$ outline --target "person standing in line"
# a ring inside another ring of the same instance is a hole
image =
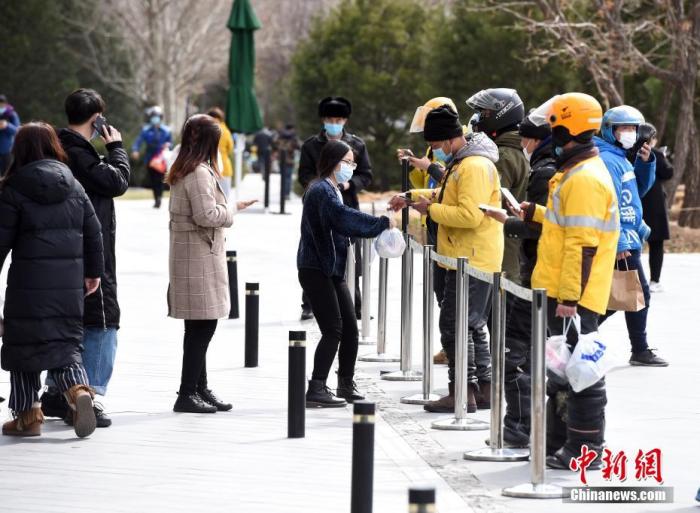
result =
[[[225,252],[225,229],[233,224],[234,209],[230,208],[218,181],[220,175],[217,163],[221,130],[219,123],[212,117],[200,114],[190,117],[184,125],[179,153],[166,178],[167,183],[171,186],[170,215],[170,236],[168,309],[170,317],[184,320],[184,333],[182,371],[178,397],[173,408],[175,412],[198,413],[212,413],[232,410],[232,405],[218,398],[209,387],[207,373],[206,356],[209,344],[216,330],[218,319],[227,317],[230,309],[230,301]],[[238,211],[247,208],[254,201],[237,203]]]
[[[650,143],[651,148],[656,160],[656,179],[650,190],[642,197],[643,219],[650,228],[651,233],[647,242],[649,246],[649,257],[650,279],[649,288],[652,293],[663,291],[660,280],[664,254],[664,241],[670,240],[670,232],[666,194],[662,183],[670,180],[673,176],[673,167],[666,153],[667,147],[656,148],[657,138],[654,134]],[[657,130],[652,127],[655,134]],[[628,161],[630,156],[628,153]]]
[[[357,357],[359,333],[352,300],[345,280],[347,249],[350,243],[348,237],[374,237],[394,225],[387,216],[375,217],[344,205],[338,185],[349,182],[356,166],[353,149],[344,141],[334,140],[325,142],[318,159],[318,178],[308,186],[304,198],[301,226],[301,235],[297,255],[298,280],[309,302],[322,334],[315,353],[313,370],[306,397],[306,407],[341,407],[354,401],[364,399],[358,392],[354,379],[355,362]],[[337,397],[333,395],[326,383],[336,352],[339,358]]]
[[[289,123],[285,125],[284,129],[279,131],[278,135],[275,140],[275,148],[278,154],[280,171],[283,182],[282,192],[286,200],[290,199],[291,190],[292,176],[295,163],[295,156],[300,147],[300,143],[293,124]]]
[[[349,132],[346,128],[346,124],[352,113],[352,106],[350,101],[343,97],[337,96],[329,96],[320,101],[318,107],[318,115],[323,125],[321,132],[306,139],[301,148],[298,172],[298,180],[305,191],[312,182],[318,178],[318,166],[320,153],[327,142],[341,140],[352,148],[356,167],[351,177],[346,181],[338,184],[345,206],[359,210],[358,193],[366,188],[371,184],[373,177],[370,158],[364,141],[359,137]],[[353,241],[355,245],[356,269],[355,275],[356,279],[354,305],[357,319],[361,319],[361,295],[360,291],[361,263],[361,243]],[[301,320],[311,319],[313,315],[309,303],[302,294],[302,309]]]
[[[15,135],[20,126],[20,120],[18,115],[13,106],[9,104],[7,98],[4,94],[0,94],[0,178],[10,165],[11,151]]]
[[[141,147],[145,144],[146,149],[143,155],[143,161],[148,172],[155,200],[154,208],[159,209],[161,205],[164,186],[163,181],[167,165],[162,156],[162,151],[169,148],[172,144],[172,130],[163,123],[163,112],[160,106],[151,106],[145,112],[147,123],[142,129],[139,135],[132,145],[132,156],[133,160],[139,160]]]
[[[23,437],[40,435],[44,419],[38,394],[41,387],[41,372],[46,370],[66,399],[72,414],[71,422],[77,437],[88,437],[96,428],[92,391],[82,361],[84,297],[92,295],[99,288],[104,269],[101,229],[90,200],[65,163],[68,159],[53,128],[45,123],[30,123],[19,128],[12,152],[12,163],[0,185],[0,271],[8,254],[12,251],[4,309],[4,331],[0,356],[2,368],[10,372],[10,393],[9,406],[15,417],[2,425],[2,435]]]
[[[65,99],[65,110],[69,127],[58,131],[61,144],[69,159],[68,163],[73,175],[84,188],[92,204],[101,225],[104,250],[104,271],[98,291],[85,299],[83,350],[82,358],[91,386],[98,395],[105,396],[114,367],[117,349],[117,332],[119,328],[121,312],[117,296],[116,257],[116,215],[114,198],[123,195],[129,187],[130,169],[128,158],[119,131],[107,124],[103,116],[106,106],[102,98],[96,91],[89,89],[77,89]],[[66,405],[53,380],[49,378],[47,382],[48,388],[41,398],[43,411],[46,416],[66,418]],[[101,405],[95,403],[95,412],[98,427],[109,427],[112,421],[104,412]],[[90,141],[98,136],[106,143],[107,157],[100,156]]]
[[[230,197],[232,184],[231,183],[233,175],[233,165],[231,160],[231,156],[234,146],[232,135],[225,122],[225,116],[223,110],[218,107],[214,107],[209,110],[207,114],[217,120],[222,132],[219,144],[219,156],[221,168],[221,176],[219,182],[227,199]]]

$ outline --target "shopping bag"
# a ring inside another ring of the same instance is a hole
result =
[[[630,270],[627,268],[624,270],[618,269],[618,262],[613,274],[613,280],[607,310],[636,312],[642,310],[646,305],[643,291],[637,270]],[[627,263],[625,259],[625,267],[627,267]]]
[[[580,336],[569,361],[566,366],[566,376],[569,383],[573,390],[578,393],[599,381],[615,364],[613,360],[608,353],[607,347],[602,341],[598,332],[594,332]]]
[[[163,151],[160,151],[152,157],[148,164],[148,167],[158,172],[158,173],[165,174],[167,170],[168,166],[166,158]]]
[[[383,258],[396,258],[401,256],[406,248],[406,244],[402,233],[396,228],[391,228],[383,231],[376,239],[374,245],[378,255]]]
[[[580,334],[580,316],[576,315],[573,319],[563,319],[564,325],[563,334],[549,337],[546,342],[545,347],[545,356],[546,368],[559,377],[566,379],[566,368],[571,356],[571,351],[567,343],[567,332],[573,325]]]

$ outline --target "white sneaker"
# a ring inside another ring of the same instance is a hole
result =
[[[655,293],[659,293],[664,291],[663,287],[659,282],[651,281],[649,285],[650,292]]]

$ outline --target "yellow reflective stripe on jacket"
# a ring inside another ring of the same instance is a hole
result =
[[[558,215],[552,210],[547,210],[545,213],[545,219],[553,223],[563,227],[570,228],[578,227],[579,228],[592,228],[606,232],[615,232],[619,230],[619,223],[618,218],[614,217],[606,221],[590,216],[564,216]]]

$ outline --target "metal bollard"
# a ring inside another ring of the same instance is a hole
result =
[[[422,379],[422,373],[418,371],[412,370],[411,351],[412,320],[413,284],[413,254],[408,233],[404,233],[406,248],[402,257],[401,309],[401,350],[400,371],[384,374],[380,378],[391,381],[418,381]]]
[[[351,241],[347,247],[346,268],[346,274],[345,276],[347,285],[353,305],[354,307],[355,299],[355,260],[354,245]]]
[[[230,303],[231,303],[228,319],[238,319],[239,317],[238,279],[237,272],[237,251],[227,251],[226,254],[228,277],[229,281]]]
[[[286,215],[285,208],[285,201],[286,201],[284,192],[285,180],[285,173],[284,166],[280,165],[280,208],[279,215]]]
[[[244,363],[245,367],[258,367],[258,361],[259,323],[259,283],[246,283],[245,327],[245,352]]]
[[[501,286],[501,281],[504,273],[494,273],[493,278],[491,345],[492,386],[491,397],[490,430],[489,446],[478,450],[471,451],[464,453],[464,459],[479,461],[516,461],[527,460],[529,456],[529,448],[503,448],[503,420],[505,357],[506,292]]]
[[[456,348],[455,385],[455,413],[454,417],[434,421],[430,426],[435,429],[446,430],[484,430],[489,428],[488,423],[468,417],[467,410],[468,349],[467,345],[468,335],[469,287],[469,277],[467,273],[467,259],[460,256],[457,260],[456,306],[456,336],[455,344]]]
[[[306,384],[305,380],[306,352],[306,331],[289,331],[288,370],[288,438],[305,438],[305,390]]]
[[[433,333],[434,311],[433,299],[434,295],[432,251],[433,251],[433,245],[423,245],[423,252],[423,365],[422,371],[423,375],[422,390],[421,393],[401,398],[400,402],[407,404],[425,404],[439,399],[438,395],[432,393],[433,370]]]
[[[360,356],[359,361],[368,362],[400,362],[399,356],[391,355],[386,353],[386,315],[387,297],[388,275],[388,259],[384,258],[380,258],[379,263],[379,283],[378,306],[378,315],[377,340],[376,353]]]
[[[533,293],[532,314],[531,387],[532,385],[531,404],[530,465],[531,475],[531,482],[503,489],[502,495],[511,497],[526,498],[560,498],[564,496],[562,487],[545,483],[546,444],[545,375],[545,348],[547,324],[547,298],[545,289],[534,289]]]
[[[435,500],[435,488],[427,487],[411,487],[409,490],[409,504],[408,513],[436,513]]]
[[[351,501],[351,513],[371,513],[373,500],[374,439],[375,423],[375,403],[367,401],[355,401],[353,405],[353,427],[352,460]]]
[[[362,298],[361,311],[362,315],[361,326],[361,335],[359,338],[359,345],[372,345],[376,342],[370,335],[370,327],[371,315],[370,311],[371,305],[371,255],[373,239],[366,238],[362,240]]]

